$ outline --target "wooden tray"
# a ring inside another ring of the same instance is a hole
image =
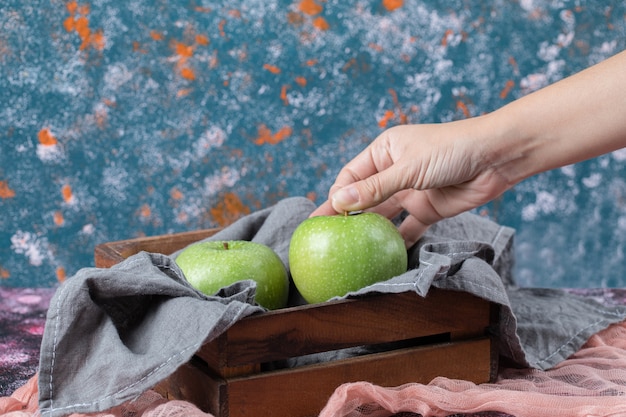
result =
[[[480,383],[492,381],[497,371],[497,350],[488,330],[497,324],[497,306],[467,293],[432,289],[426,298],[410,293],[373,295],[357,299],[335,301],[281,309],[244,318],[238,321],[217,339],[203,345],[192,360],[154,388],[167,398],[187,400],[218,417],[270,416],[275,417],[305,417],[318,415],[335,388],[345,382],[366,381],[383,386],[396,386],[411,382],[427,383],[438,375]],[[109,267],[140,251],[171,253],[215,233],[217,228],[161,236],[132,239],[98,245],[95,250],[95,262],[97,267]],[[360,346],[372,346],[376,352],[297,367],[281,368],[277,365],[290,358]]]

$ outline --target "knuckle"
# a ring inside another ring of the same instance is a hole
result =
[[[380,203],[385,199],[386,195],[384,191],[384,186],[381,180],[380,175],[375,175],[365,180],[361,183],[362,187],[363,194],[370,196],[371,200],[376,203]]]

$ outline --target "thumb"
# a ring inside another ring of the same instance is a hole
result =
[[[335,211],[339,212],[363,210],[377,205],[383,202],[397,192],[405,188],[404,182],[400,174],[397,169],[390,168],[362,180],[353,183],[343,187],[331,195],[331,203]]]

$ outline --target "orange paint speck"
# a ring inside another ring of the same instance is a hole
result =
[[[388,123],[395,115],[395,113],[391,110],[386,110],[383,116],[378,122],[379,127],[384,128],[388,125]]]
[[[282,128],[274,135],[273,134],[274,143],[277,143],[285,139],[291,135],[292,133],[292,129],[293,128],[286,126]]]
[[[508,62],[511,65],[513,69],[515,74],[518,74],[519,72],[519,68],[517,62],[513,56],[509,57]]]
[[[192,90],[193,89],[188,88],[186,89],[181,89],[177,91],[176,96],[178,98],[184,97],[190,94]]]
[[[0,267],[0,279],[6,279],[10,278],[10,272],[6,269]]]
[[[164,35],[157,31],[153,30],[151,31],[150,32],[150,36],[153,40],[157,41],[161,41],[164,39]]]
[[[225,37],[225,31],[224,29],[226,24],[226,20],[224,19],[222,19],[218,24],[218,28],[220,35],[220,36]]]
[[[288,85],[283,85],[281,88],[280,98],[284,103],[285,105],[289,105],[289,99],[288,101],[287,91],[290,86]]]
[[[188,221],[189,217],[187,213],[183,212],[179,212],[176,217],[178,222],[183,223]]]
[[[208,36],[200,34],[199,34],[195,36],[195,41],[198,45],[205,46],[209,44],[209,40]]]
[[[507,81],[504,87],[501,91],[499,95],[501,99],[505,99],[508,95],[512,88],[515,86],[515,82],[512,80],[507,80]]]
[[[233,193],[226,193],[221,201],[214,207],[210,209],[210,213],[217,224],[223,227],[228,225],[244,215],[250,214],[250,208],[243,204],[243,203],[237,195]]]
[[[132,46],[133,52],[146,53],[147,53],[147,50],[141,48],[141,44],[137,41],[133,41],[132,44]]]
[[[262,144],[271,142],[271,138],[272,136],[271,131],[265,124],[261,124],[258,128],[257,135],[257,139],[255,140],[255,144],[260,145]]]
[[[66,8],[70,14],[70,16],[64,20],[63,25],[67,32],[76,32],[82,42],[79,48],[81,51],[91,47],[97,50],[104,50],[106,40],[101,29],[93,33],[89,25],[89,20],[87,16],[90,12],[90,8],[88,4],[80,5],[75,1],[71,1],[66,4]]]
[[[299,10],[304,13],[310,15],[316,15],[322,12],[324,7],[320,5],[313,0],[301,0],[300,4],[299,5]]]
[[[316,192],[311,191],[306,194],[306,198],[314,202],[316,201],[317,197],[317,196]]]
[[[83,38],[87,37],[90,33],[89,25],[89,21],[87,17],[85,16],[81,16],[77,18],[76,17],[74,24],[74,28],[77,32],[81,38]]]
[[[61,191],[62,196],[65,203],[69,203],[71,202],[73,197],[73,193],[70,185],[66,184],[62,186]]]
[[[284,140],[292,134],[292,128],[287,126],[284,127],[274,134],[272,134],[270,129],[265,125],[261,124],[258,129],[258,133],[254,143],[258,145],[269,144],[274,145],[279,143]]]
[[[304,18],[301,13],[293,12],[288,12],[287,15],[287,22],[294,26],[300,26],[304,23]]]
[[[357,64],[356,58],[350,58],[342,67],[342,71],[346,72],[346,71],[352,67]]]
[[[78,14],[84,15],[88,15],[90,12],[90,6],[87,4],[83,4],[78,6]]]
[[[15,191],[11,189],[6,181],[0,181],[0,198],[5,199],[11,198],[15,197]]]
[[[68,1],[66,4],[66,8],[70,14],[75,14],[78,8],[78,3],[75,1]]]
[[[185,67],[181,69],[181,76],[186,79],[191,81],[195,80],[195,75],[194,71],[190,68],[189,67]]]
[[[177,200],[182,200],[184,196],[182,192],[177,188],[173,188],[170,192],[170,195],[172,199]]]
[[[397,9],[403,6],[403,0],[384,0],[382,1],[383,7],[389,11],[392,11]]]
[[[441,40],[441,45],[445,47],[446,46],[447,46],[449,38],[450,38],[454,33],[452,29],[447,29],[444,34]]]
[[[181,42],[176,42],[175,44],[175,48],[176,54],[182,57],[188,58],[193,56],[193,47],[185,44]]]
[[[262,68],[274,74],[278,74],[281,73],[281,69],[276,66],[269,64],[264,64]]]
[[[62,267],[57,267],[56,270],[56,275],[58,282],[62,283],[63,282],[66,280],[66,272],[64,268]]]
[[[374,43],[369,43],[368,46],[375,51],[379,52],[383,52],[384,49],[383,48],[381,45]]]
[[[302,87],[304,87],[307,85],[307,81],[305,77],[299,76],[294,78],[296,79],[295,80],[298,85]]]
[[[48,128],[42,128],[38,133],[38,139],[40,144],[46,146],[52,146],[57,144],[58,142],[56,138],[50,131]]]
[[[228,11],[228,15],[234,18],[236,18],[240,19],[242,16],[241,11],[237,9],[232,9]]]
[[[75,19],[74,25],[74,29],[82,40],[81,49],[87,48],[88,44],[91,31],[89,27],[89,22],[88,18],[84,16],[80,16],[79,18]]]
[[[392,88],[391,87],[388,91],[392,98],[392,100],[397,110],[398,117],[401,124],[406,124],[407,122],[407,117],[405,113],[403,111],[399,102],[398,96],[396,91]]]
[[[204,37],[204,35],[196,35],[196,45],[188,45],[182,42],[176,41],[172,42],[172,47],[175,51],[175,55],[174,59],[176,63],[175,67],[182,78],[191,81],[196,80],[196,74],[192,68],[188,64],[189,59],[193,57],[195,46],[206,41],[208,44],[208,38]],[[201,43],[198,43],[199,39]]]
[[[64,218],[62,212],[58,211],[56,211],[53,216],[53,220],[55,225],[58,226],[60,226],[64,224]]]
[[[463,115],[467,118],[471,117],[471,114],[467,106],[463,101],[459,100],[456,103],[456,109],[462,111]]]
[[[108,112],[106,108],[97,108],[95,112],[95,119],[96,123],[99,128],[104,128],[106,125],[108,118]]]
[[[312,23],[314,27],[315,27],[320,30],[325,31],[329,29],[329,27],[330,27],[328,23],[324,18],[320,16],[315,18]]]
[[[102,30],[98,30],[92,35],[90,40],[91,44],[95,49],[99,50],[103,50],[105,46],[106,42],[104,35]]]
[[[66,31],[68,32],[72,32],[75,28],[75,20],[73,16],[68,16],[64,21],[63,25]]]
[[[317,65],[318,61],[317,59],[310,59],[306,61],[305,64],[310,67],[311,66]]]
[[[142,205],[139,211],[140,216],[144,218],[146,218],[150,217],[151,213],[151,211],[150,207],[146,204],[145,204],[143,205]]]

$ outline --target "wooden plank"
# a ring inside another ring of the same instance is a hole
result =
[[[426,383],[439,376],[481,383],[489,381],[491,369],[490,342],[487,338],[436,345],[404,349],[298,368],[265,373],[248,377],[230,379],[227,383],[227,414],[222,414],[215,417],[247,417],[252,416],[297,417],[317,416],[337,386],[347,382],[368,381],[377,385],[391,387],[413,382]]]
[[[486,301],[464,292],[448,291],[432,289],[425,299],[414,293],[382,294],[357,299],[322,303],[278,310],[248,317],[238,321],[215,342],[204,345],[196,354],[215,369],[275,361],[304,355],[356,346],[385,343],[441,334],[461,333],[464,338],[483,336],[490,323],[490,304]]]
[[[94,251],[95,262],[95,266],[101,268],[108,268],[141,251],[160,253],[168,255],[190,244],[212,236],[221,229],[205,229],[158,236],[143,237],[104,243],[97,245]]]

